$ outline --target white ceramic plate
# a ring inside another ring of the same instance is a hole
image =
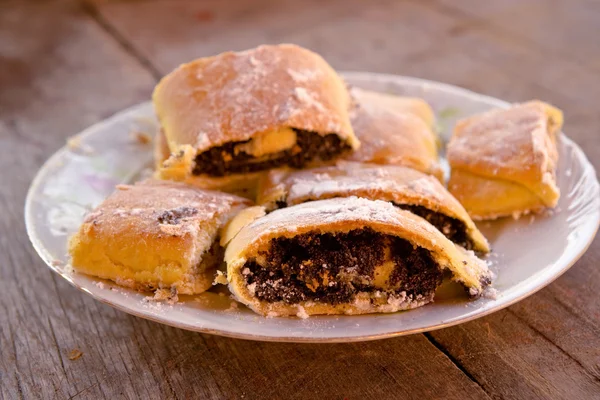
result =
[[[498,295],[495,299],[483,298],[469,303],[451,284],[439,290],[434,303],[415,310],[390,314],[355,316],[318,316],[304,320],[296,318],[264,318],[256,315],[241,305],[237,307],[222,289],[220,294],[215,288],[199,296],[180,298],[180,303],[173,305],[146,301],[146,295],[116,286],[112,283],[72,272],[66,250],[68,236],[76,230],[86,212],[98,204],[111,193],[116,184],[138,179],[152,163],[151,145],[133,139],[131,133],[137,131],[153,135],[157,129],[151,104],[144,103],[124,111],[82,132],[78,137],[78,145],[62,148],[43,166],[31,186],[25,206],[25,216],[28,232],[34,247],[49,267],[78,288],[96,299],[133,315],[185,329],[247,339],[296,342],[340,342],[369,340],[432,330],[453,325],[480,317],[507,306],[541,289],[563,273],[584,253],[596,233],[600,219],[600,191],[594,170],[579,147],[565,136],[560,139],[560,159],[558,181],[562,194],[557,210],[544,216],[525,217],[518,221],[508,219],[479,225],[491,242],[494,252],[489,258],[492,268],[497,275],[494,285]],[[456,119],[494,107],[506,107],[508,103],[444,84],[406,77],[363,73],[345,73],[345,79],[354,86],[427,99],[439,117],[443,137],[447,138]]]

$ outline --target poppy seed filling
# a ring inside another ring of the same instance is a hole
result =
[[[411,212],[423,218],[433,225],[451,241],[463,247],[468,250],[472,250],[474,246],[473,241],[468,237],[466,224],[462,221],[458,219],[450,217],[442,213],[431,210],[423,206],[417,205],[399,204],[393,203],[397,207]]]
[[[294,130],[296,134],[296,143],[292,148],[263,156],[258,158],[239,149],[239,145],[248,143],[251,141],[230,142],[221,146],[213,147],[196,155],[193,175],[207,174],[211,176],[224,176],[234,173],[244,173],[260,171],[281,166],[288,166],[296,168],[305,167],[310,161],[317,160],[328,161],[352,148],[336,134],[332,133],[324,135],[304,130]]]
[[[432,258],[428,250],[414,246],[406,240],[394,236],[378,233],[368,227],[344,233],[308,233],[289,238],[276,238],[271,241],[269,250],[259,253],[259,257],[248,260],[242,268],[242,273],[249,288],[259,300],[270,302],[281,302],[293,304],[305,301],[314,301],[333,305],[352,302],[359,292],[384,292],[391,295],[399,295],[404,291],[408,297],[431,296],[442,280],[443,274],[442,270]]]
[[[426,220],[441,232],[450,240],[468,250],[473,250],[474,246],[473,242],[469,237],[466,224],[462,221],[458,219],[450,217],[442,213],[434,211],[423,206],[417,205],[401,204],[393,202],[393,204],[397,207],[410,212]],[[275,209],[280,209],[289,206],[285,200],[277,200],[275,203]]]

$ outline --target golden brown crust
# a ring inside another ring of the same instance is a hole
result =
[[[457,198],[469,213],[474,220],[494,219],[499,217],[511,215],[516,218],[526,214],[538,212],[546,208],[541,199],[533,192],[524,186],[507,180],[492,179],[458,169],[453,171],[449,183],[449,189]]]
[[[262,205],[269,210],[276,208],[276,202],[280,201],[290,206],[305,202],[330,198],[355,196],[375,200],[382,200],[404,205],[417,205],[461,221],[465,224],[468,236],[471,240],[476,251],[489,252],[489,245],[464,208],[435,178],[413,169],[401,166],[383,166],[340,161],[334,166],[295,171],[289,170],[273,170],[261,182],[257,198],[257,204]]]
[[[202,58],[182,65],[161,80],[154,91],[153,98],[156,111],[172,151],[176,151],[181,145],[190,145],[198,152],[230,142],[246,141],[260,133],[289,127],[318,133],[322,135],[335,133],[353,148],[359,147],[350,123],[348,112],[351,100],[345,84],[337,74],[319,55],[295,45],[284,44],[280,45],[265,45],[242,52],[227,52],[212,57]]]
[[[278,210],[245,225],[230,242],[226,250],[225,259],[230,290],[238,300],[260,314],[273,316],[296,315],[300,306],[305,314],[337,314],[341,313],[354,314],[372,312],[390,312],[421,305],[432,299],[422,299],[421,303],[399,301],[395,306],[384,308],[371,307],[367,304],[348,304],[336,306],[311,302],[304,302],[297,304],[287,304],[282,302],[270,303],[258,300],[250,291],[241,271],[247,259],[254,259],[269,247],[271,239],[283,237],[289,238],[305,233],[347,232],[367,227],[381,233],[396,236],[409,241],[414,245],[429,250],[432,257],[439,265],[450,270],[454,279],[469,288],[472,295],[478,296],[491,278],[487,265],[470,253],[464,252],[447,239],[435,228],[424,220],[406,211],[398,209],[387,202],[350,197],[316,201]]]
[[[436,121],[434,112],[430,105],[423,99],[414,97],[409,97],[380,92],[373,91],[357,88],[352,88],[351,94],[361,102],[372,104],[376,104],[380,107],[392,112],[415,115],[424,122],[432,131],[435,134]]]
[[[555,178],[555,171],[558,160],[558,153],[556,144],[563,120],[562,112],[551,105],[538,101],[532,101],[514,105],[508,109],[497,109],[461,120],[457,124],[447,150],[448,158],[452,171],[449,189],[466,208],[472,217],[480,219],[494,218],[505,215],[525,213],[546,207],[555,207],[560,195]],[[508,204],[502,204],[502,192],[512,187],[514,194],[530,192],[522,202],[507,198]],[[538,198],[538,203],[530,201],[534,196]]]
[[[360,149],[343,158],[353,161],[386,165],[404,165],[435,176],[443,181],[443,171],[439,164],[437,148],[437,136],[425,120],[430,121],[429,114],[434,115],[430,107],[422,99],[406,98],[354,88],[352,93],[358,105],[352,114],[351,120],[356,135],[361,143]]]
[[[217,192],[206,191],[179,183],[151,180],[132,185],[122,185],[98,207],[86,217],[79,231],[70,240],[69,248],[74,268],[81,272],[107,279],[113,280],[122,285],[139,289],[175,288],[179,293],[188,294],[200,293],[210,287],[216,267],[222,262],[222,250],[216,242],[219,228],[239,210],[251,204],[248,200]]]
[[[153,153],[154,157],[155,169],[159,170],[162,166],[164,161],[166,161],[171,155],[170,149],[167,142],[166,138],[162,129],[160,129],[154,138],[154,148]]]
[[[267,173],[267,171],[248,173],[231,174],[223,177],[213,177],[205,175],[194,175],[192,171],[195,165],[194,160],[196,153],[192,146],[187,145],[180,147],[179,151],[164,160],[155,159],[157,166],[157,170],[154,175],[158,179],[182,182],[203,189],[212,190],[216,190],[250,199],[255,199],[257,186],[261,177]],[[155,150],[155,157],[162,154]]]

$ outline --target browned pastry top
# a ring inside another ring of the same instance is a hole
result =
[[[463,222],[476,250],[484,252],[490,251],[485,239],[460,203],[450,194],[440,182],[431,176],[410,168],[401,166],[366,164],[340,161],[334,166],[295,171],[285,170],[274,170],[264,177],[259,188],[257,202],[269,209],[276,208],[277,202],[284,202],[287,207],[304,202],[336,197],[356,196],[376,200],[390,201],[398,205],[410,205],[421,206],[449,217],[457,219]]]
[[[554,180],[554,172],[558,158],[556,143],[556,137],[561,128],[563,119],[561,111],[541,101],[531,101],[523,104],[517,104],[508,109],[494,110],[461,120],[457,124],[447,150],[449,163],[453,169],[461,169],[483,177],[508,180],[532,187],[534,191],[544,198],[547,191],[558,192]]]
[[[351,120],[356,135],[361,143],[360,148],[345,158],[354,161],[381,164],[404,165],[435,176],[439,179],[443,179],[443,172],[438,162],[437,143],[437,137],[430,126],[421,118],[419,110],[431,111],[430,107],[422,100],[389,95],[353,88],[352,93],[358,105],[352,114]]]
[[[356,149],[358,144],[352,129],[348,113],[351,101],[350,96],[344,82],[322,57],[310,51],[294,45],[283,44],[279,45],[265,45],[242,52],[226,52],[212,57],[202,58],[182,65],[161,80],[153,94],[154,105],[172,151],[176,150],[180,145],[191,145],[198,152],[229,142],[238,142],[251,139],[254,135],[287,127],[323,134],[335,133]]]
[[[206,231],[207,237],[213,234],[219,227],[221,217],[243,206],[251,205],[251,201],[236,196],[214,191],[210,191],[192,187],[186,184],[168,181],[152,180],[147,180],[133,185],[119,185],[116,191],[111,195],[96,209],[85,217],[84,224],[90,225],[98,235],[106,236],[113,234],[125,237],[130,235],[164,237],[186,236],[190,234],[195,237],[202,230]]]

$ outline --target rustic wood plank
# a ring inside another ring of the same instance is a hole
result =
[[[569,303],[563,303],[560,298],[555,295],[554,290],[547,290],[542,292],[533,299],[527,299],[510,308],[510,311],[538,332],[577,362],[591,375],[600,381],[600,347],[596,346],[600,333],[600,325],[597,319],[590,319],[586,316],[579,313],[578,309],[573,309]],[[561,288],[556,286],[551,289]]]
[[[600,33],[600,27],[598,23],[600,16],[600,4],[594,0],[574,0],[567,2],[548,0],[513,0],[498,2],[487,2],[483,4],[474,0],[468,0],[459,2],[448,0],[432,0],[436,4],[443,5],[444,13],[458,13],[461,17],[470,16],[477,17],[487,28],[505,36],[511,36],[519,41],[523,42],[536,51],[544,52],[549,60],[564,59],[593,68],[597,71],[600,64],[599,50],[600,45],[596,39]]]
[[[449,329],[431,332],[428,336],[443,348],[466,370],[480,383],[487,393],[491,393],[501,398],[553,399],[594,398],[600,391],[600,381],[597,376],[590,373],[576,360],[548,339],[529,327],[511,311],[504,310],[488,317]]]
[[[28,185],[42,162],[71,135],[86,126],[126,106],[148,98],[154,82],[152,74],[124,44],[110,37],[110,30],[73,1],[51,1],[42,3],[5,2],[0,15],[0,49],[8,61],[1,63],[0,120],[0,169],[20,172],[8,175],[6,184],[0,186],[0,229],[11,234],[0,236],[0,309],[8,311],[0,314],[0,391],[3,398],[240,398],[288,398],[341,397],[378,398],[401,392],[404,398],[426,398],[439,395],[449,398],[486,399],[486,393],[422,336],[368,343],[327,346],[256,343],[197,334],[164,326],[132,317],[101,304],[78,292],[44,266],[28,243],[22,218],[22,206]],[[70,359],[69,352],[74,349],[82,351],[80,358]]]
[[[395,13],[396,21],[385,14],[389,1],[378,1],[367,4],[358,0],[347,1],[303,2],[288,0],[273,3],[266,0],[256,1],[241,1],[224,3],[214,0],[200,3],[187,0],[164,1],[159,0],[139,3],[108,2],[99,6],[98,10],[124,38],[128,40],[163,73],[167,73],[177,65],[195,57],[210,55],[229,50],[239,50],[267,43],[293,42],[313,49],[323,54],[326,59],[339,69],[356,69],[360,67],[380,71],[393,65],[401,55],[425,50],[433,45],[426,37],[413,35],[410,26],[404,27],[403,21],[413,21],[408,11],[402,22],[396,19],[404,14]],[[390,38],[390,31],[398,41],[392,46],[383,47]],[[442,24],[444,17],[432,21],[431,26]],[[342,45],[339,38],[345,38],[352,46]]]
[[[470,14],[438,6],[436,2],[376,2],[364,7],[359,17],[343,15],[323,21],[318,20],[298,30],[291,29],[281,33],[279,41],[290,41],[318,50],[339,69],[355,69],[406,74],[444,81],[513,101],[541,98],[561,106],[570,115],[580,116],[575,123],[567,122],[567,130],[572,137],[584,144],[594,164],[600,148],[588,129],[594,125],[595,115],[591,101],[599,86],[591,70],[567,57],[552,57],[545,46],[535,47],[535,39],[521,40],[520,32],[506,32],[488,24],[486,18],[493,18],[501,13],[510,16],[514,8],[529,6],[536,10],[539,3],[548,6],[548,2],[533,0],[485,5]],[[577,387],[581,396],[588,396],[598,390],[596,375],[595,353],[585,343],[598,343],[597,327],[588,321],[593,314],[598,315],[598,303],[588,301],[594,296],[573,296],[573,291],[583,285],[592,290],[593,285],[585,285],[599,259],[593,250],[578,265],[548,289],[513,308],[501,318],[511,318],[510,329],[506,330],[496,315],[473,323],[477,328],[468,337],[475,343],[488,331],[496,334],[486,339],[490,348],[502,347],[504,356],[494,360],[494,368],[484,368],[487,355],[462,342],[456,345],[456,337],[465,337],[464,328],[453,328],[428,335],[467,374],[474,377],[490,395],[505,397],[566,397],[565,387]],[[205,48],[206,40],[191,34],[178,38],[186,44],[178,44],[175,49],[152,45],[158,39],[155,34],[141,35],[134,33],[148,30],[146,21],[141,20],[129,25],[131,9],[123,4],[110,4],[99,9],[132,44],[143,52],[165,72],[174,65],[195,56],[189,48]],[[249,47],[260,43],[251,41],[240,43],[237,36],[226,36],[226,40],[209,49],[217,52],[244,44]],[[559,360],[563,372],[558,373],[551,367],[537,371],[537,362],[544,362],[551,366],[554,359]],[[531,342],[531,349],[521,355],[521,343],[515,340],[522,334]],[[209,25],[205,33],[219,37],[223,34],[223,25]],[[164,6],[159,0],[146,5],[148,14],[157,13]],[[354,45],[349,49],[335,46],[340,36]],[[550,310],[543,323],[533,317],[541,310]],[[179,27],[185,33],[199,29],[192,23],[187,28]],[[556,315],[560,315],[560,324],[549,325]],[[580,330],[579,335],[569,335],[575,328]],[[247,34],[245,25],[237,35]],[[565,298],[561,303],[554,292]],[[219,8],[214,14],[227,13]],[[176,18],[168,15],[165,20]]]
[[[476,84],[498,92],[507,91],[505,98],[512,100],[522,100],[534,97],[545,99],[559,105],[565,110],[567,118],[565,129],[572,138],[579,142],[586,151],[592,163],[597,167],[600,148],[597,138],[590,134],[590,127],[600,126],[597,114],[590,99],[595,98],[599,87],[593,73],[567,59],[557,63],[555,58],[548,59],[547,52],[529,48],[510,38],[496,35],[486,29],[486,25],[466,21],[458,32],[441,39],[445,49],[445,54],[412,64],[416,72],[422,67],[436,70],[437,65],[456,65],[459,71],[437,68],[443,79],[449,73],[455,79],[476,80]],[[596,266],[600,260],[600,256],[596,250],[598,245],[597,239],[590,250],[578,264],[549,288],[519,304],[510,308],[510,312],[582,367],[585,373],[598,378],[598,326],[596,322],[600,311],[596,301],[589,301],[594,297],[593,288],[600,284]],[[518,76],[523,76],[531,82],[527,85],[520,86],[496,73],[498,68]],[[466,365],[458,361],[459,365],[469,373],[480,373],[480,365],[473,363]],[[529,377],[520,368],[518,375],[526,377],[525,381],[532,383],[540,380]],[[485,62],[485,69],[470,64]],[[468,63],[464,54],[473,54]],[[523,93],[516,98],[512,94]],[[453,355],[457,349],[449,349]],[[478,357],[482,363],[486,362],[482,357]],[[495,388],[494,390],[504,390],[508,388]],[[476,375],[479,383],[482,378]]]
[[[484,398],[490,396],[509,398],[542,397],[591,397],[598,392],[598,318],[600,310],[594,289],[600,282],[595,266],[600,260],[598,239],[580,263],[547,289],[504,312],[463,326],[428,334],[429,344],[422,335],[363,344],[325,346],[254,343],[194,334],[130,317],[80,295],[44,268],[27,243],[21,219],[21,206],[27,186],[37,167],[70,134],[126,105],[147,98],[153,84],[152,69],[161,73],[193,57],[270,42],[293,41],[323,53],[338,68],[401,73],[445,81],[512,100],[540,97],[555,102],[577,117],[567,132],[583,145],[597,167],[600,151],[595,133],[600,122],[590,107],[597,83],[587,68],[562,60],[547,62],[548,47],[535,48],[536,37],[521,45],[512,36],[487,29],[477,11],[472,19],[422,2],[326,2],[315,16],[314,3],[237,2],[223,7],[216,2],[155,1],[100,1],[99,14],[89,18],[76,3],[65,1],[23,6],[17,2],[4,3],[0,18],[0,49],[8,60],[0,64],[0,138],[0,167],[21,172],[0,189],[0,206],[7,211],[0,219],[1,229],[15,234],[0,236],[0,306],[10,312],[0,315],[0,377],[8,377],[9,385],[0,385],[2,397],[147,397],[152,398],[221,397],[388,397],[391,389],[404,398]],[[494,9],[489,4],[486,19],[508,12],[517,3]],[[69,360],[67,352],[75,347],[84,351],[81,359]],[[562,79],[558,89],[553,81]]]
[[[94,348],[102,348],[102,342],[96,342],[93,348],[82,349],[84,335],[76,335],[73,328],[80,325],[81,314],[67,315],[64,304],[78,304],[92,310],[97,305],[56,278],[36,256],[25,234],[22,212],[25,193],[36,170],[54,150],[65,143],[65,139],[84,127],[148,96],[154,80],[74,3],[53,1],[42,3],[7,2],[2,4],[0,15],[0,52],[4,57],[0,65],[0,110],[1,126],[0,167],[8,173],[0,191],[0,204],[2,208],[0,244],[0,307],[0,332],[2,356],[0,362],[2,398],[64,398],[76,395],[95,397],[104,397],[98,382],[105,379],[100,370],[96,375],[91,366],[104,367],[94,359]],[[67,353],[77,347],[85,352],[81,359],[70,360]],[[114,373],[112,387],[114,391],[120,390]]]

